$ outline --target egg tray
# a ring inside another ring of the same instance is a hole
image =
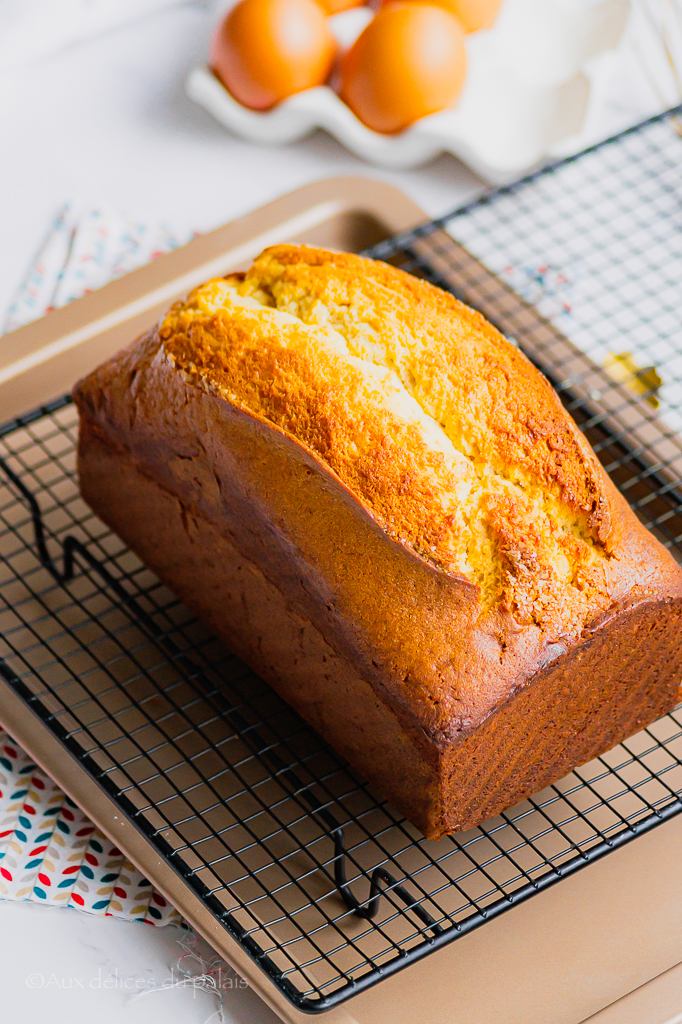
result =
[[[12,734],[286,1021],[301,1024],[307,1014],[326,1011],[334,1024],[443,1021],[442,1006],[458,1006],[466,1020],[544,1024],[556,1008],[556,988],[565,981],[577,993],[572,1009],[550,1018],[574,1023],[680,960],[677,927],[681,906],[682,717],[678,710],[556,784],[478,828],[436,842],[424,840],[261,681],[220,644],[81,502],[75,472],[77,414],[68,397],[15,417],[0,430],[0,720]],[[557,233],[569,248],[586,234],[581,219],[589,202],[594,233],[589,244],[635,290],[641,237],[621,238],[600,221],[600,209],[611,194],[648,226],[660,248],[644,247],[659,278],[680,280],[682,256],[672,265],[662,239],[679,237],[680,108],[440,219],[371,244],[368,252],[448,288],[481,309],[547,373],[640,519],[682,561],[682,439],[657,418],[651,393],[611,377],[501,274],[491,273],[506,233],[531,218],[530,241],[539,259]],[[52,382],[58,351],[83,330],[78,318],[99,302],[100,326],[112,332],[111,313],[102,316],[103,295],[127,296],[129,308],[145,318],[156,308],[165,274],[164,301],[215,271],[215,240],[205,236],[186,247],[44,321],[15,333],[28,360],[31,336],[53,322]],[[318,225],[338,215],[343,191],[397,204],[397,194],[383,185],[342,180],[308,187],[305,209],[290,196],[276,228],[265,229],[263,215],[230,228],[233,248],[223,259],[223,271],[242,265],[274,237],[331,244]],[[680,346],[667,312],[633,289],[629,315]],[[607,289],[596,288],[585,314],[596,334],[611,330],[613,275]],[[356,213],[333,238],[339,248],[380,233],[377,220],[366,215],[362,234]],[[600,978],[578,992],[580,978],[598,958]],[[477,259],[457,239],[473,238],[486,259]],[[140,280],[150,286],[144,313],[139,313]],[[558,209],[553,188],[566,197]],[[128,333],[131,317],[115,329]]]
[[[494,28],[467,36],[468,71],[464,89],[455,107],[425,117],[395,136],[379,133],[366,127],[328,84],[297,93],[267,112],[257,112],[240,104],[205,65],[193,68],[186,81],[186,93],[233,133],[257,144],[280,145],[291,143],[321,127],[362,159],[390,168],[416,168],[445,151],[459,157],[487,180],[504,182],[565,147],[581,149],[581,132],[587,128],[590,111],[598,102],[613,67],[610,53],[623,35],[630,0],[608,0],[596,5],[567,5],[565,0],[505,0]],[[342,50],[350,45],[372,15],[367,8],[355,8],[328,19]]]

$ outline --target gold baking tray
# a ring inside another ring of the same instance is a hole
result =
[[[457,940],[324,1015],[329,1024],[492,1024],[577,1024],[681,962],[682,953],[682,816],[672,819]],[[303,241],[345,249],[361,249],[425,219],[423,213],[401,192],[376,180],[339,178],[311,184],[207,235],[137,271],[0,340],[0,421],[5,421],[68,390],[75,379],[152,324],[171,302],[207,277],[243,267],[265,245],[279,241]],[[0,722],[231,965],[244,976],[259,995],[286,1023],[301,1024],[310,1016],[295,1009],[173,869],[86,770],[7,683],[0,678]],[[468,256],[467,271],[480,285],[484,268]]]

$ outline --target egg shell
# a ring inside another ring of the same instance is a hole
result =
[[[228,13],[215,32],[210,49],[210,64],[214,72],[233,96],[244,105],[255,110],[266,110],[294,94],[322,84],[328,77],[334,61],[336,44],[322,9],[314,0],[241,0]]]
[[[343,11],[365,5],[366,0],[316,0],[327,15],[334,15]]]
[[[503,0],[425,0],[428,2],[436,4],[456,17],[464,29],[468,33],[493,27]],[[395,2],[395,0],[382,0],[383,3]],[[420,0],[413,0],[413,2],[420,2]]]
[[[450,106],[461,91],[465,79],[467,62],[463,29],[454,17],[437,5],[397,0],[381,8],[342,59],[340,96],[366,126],[378,132],[393,133],[401,131],[421,118]]]

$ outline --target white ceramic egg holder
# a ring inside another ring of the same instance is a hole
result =
[[[256,112],[238,103],[205,65],[191,70],[186,83],[187,94],[235,134],[260,144],[283,145],[301,138],[318,127],[326,130],[358,156],[385,167],[408,168],[421,165],[444,151],[453,153],[490,181],[506,181],[578,139],[610,65],[609,58],[624,32],[631,0],[504,0],[494,28],[467,36],[468,69],[465,87],[455,107],[427,116],[396,136],[377,133],[364,126],[329,85],[321,86],[296,94],[267,112]],[[374,14],[369,8],[361,6],[331,17],[329,22],[342,50],[348,48]]]

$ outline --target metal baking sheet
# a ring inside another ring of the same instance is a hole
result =
[[[453,1005],[463,1020],[546,1024],[547,1019],[575,1023],[679,961],[679,817],[650,832],[651,825],[675,812],[678,722],[672,719],[624,749],[482,831],[451,844],[424,844],[314,737],[263,691],[256,701],[258,718],[288,757],[279,771],[263,749],[257,758],[247,738],[254,719],[229,720],[237,706],[243,718],[253,687],[235,699],[248,676],[211,639],[81,504],[73,477],[74,408],[58,402],[6,434],[4,456],[16,479],[5,483],[1,633],[22,653],[17,662],[6,656],[0,720],[286,1021],[304,1020],[263,958],[287,967],[293,986],[304,973],[321,991],[330,983],[330,962],[362,989],[363,963],[389,971],[392,952],[422,944],[421,962],[327,1013],[329,1021],[451,1021]],[[138,272],[97,294],[83,307],[23,329],[28,363],[16,358],[16,336],[3,357],[6,385],[0,396],[27,408],[63,389],[58,369],[71,379],[152,321],[162,305],[210,273],[224,272],[249,259],[267,241],[297,238],[347,248],[363,248],[419,219],[419,211],[391,188],[355,180],[344,192],[339,183],[320,183],[274,205],[225,231],[225,254],[169,263],[168,280]],[[362,900],[379,856],[437,921],[441,900],[449,919],[464,921],[474,905],[483,925],[442,950],[438,933],[417,925],[394,892],[384,898],[379,932],[345,909],[332,879],[337,852],[331,835],[283,775],[293,763],[307,792],[313,776],[347,832],[351,883]],[[77,550],[77,575],[64,580],[63,541],[73,534],[110,574],[124,596]],[[36,515],[20,485],[38,502],[49,558],[41,560],[35,535]],[[238,828],[247,831],[223,856],[219,844]],[[201,687],[182,659],[190,656],[201,667]],[[612,852],[624,830],[638,841]],[[160,633],[147,629],[145,615],[165,625]],[[250,943],[227,920],[227,914],[247,929]],[[212,768],[198,768],[202,757],[217,758]],[[500,892],[513,910],[501,917]],[[590,868],[575,874],[581,855]],[[386,934],[394,947],[381,953]],[[131,618],[131,598],[140,604]]]

